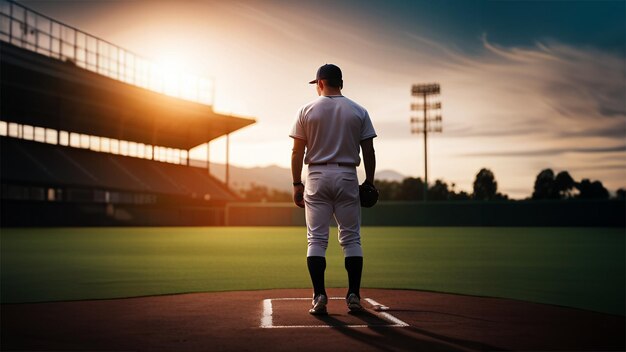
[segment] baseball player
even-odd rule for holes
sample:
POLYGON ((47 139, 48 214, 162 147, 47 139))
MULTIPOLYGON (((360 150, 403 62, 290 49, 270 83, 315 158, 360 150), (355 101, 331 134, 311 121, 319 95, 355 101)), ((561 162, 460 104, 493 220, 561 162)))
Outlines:
POLYGON ((301 108, 290 134, 293 139, 292 161, 293 195, 295 204, 305 209, 308 245, 307 256, 307 265, 312 282, 314 292, 312 306, 308 313, 316 315, 327 314, 327 306, 328 299, 325 289, 324 277, 331 216, 335 218, 338 225, 338 238, 344 253, 349 286, 345 301, 350 311, 357 311, 363 309, 360 303, 360 285, 363 263, 363 256, 360 235, 361 212, 359 198, 359 187, 356 170, 361 160, 358 152, 362 149, 366 176, 365 182, 373 186, 376 162, 373 144, 373 138, 377 136, 367 110, 341 94, 343 86, 342 73, 337 65, 327 64, 319 67, 315 79, 309 84, 315 84, 319 97, 301 108), (308 173, 304 185, 301 179, 303 162, 308 165, 308 173))

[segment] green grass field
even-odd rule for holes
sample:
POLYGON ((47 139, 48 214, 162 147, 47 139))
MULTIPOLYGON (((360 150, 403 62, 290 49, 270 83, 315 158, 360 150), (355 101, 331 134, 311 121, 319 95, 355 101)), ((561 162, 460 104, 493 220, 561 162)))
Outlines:
MULTIPOLYGON (((1 270, 1 299, 3 303, 110 298, 189 292, 291 288, 308 288, 310 284, 306 267, 306 229, 297 227, 162 228, 84 228, 2 229, 0 233, 1 270)), ((414 289, 511 298, 573 307, 624 315, 625 283, 625 232, 621 228, 462 228, 384 227, 363 228, 363 242, 365 254, 363 287, 414 289)), ((347 282, 341 251, 333 228, 328 252, 327 287, 345 287, 347 282)))

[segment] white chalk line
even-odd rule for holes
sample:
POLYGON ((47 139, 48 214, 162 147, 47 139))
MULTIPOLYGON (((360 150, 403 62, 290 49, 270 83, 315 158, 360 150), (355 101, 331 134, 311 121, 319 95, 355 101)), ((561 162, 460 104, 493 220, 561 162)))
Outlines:
POLYGON ((263 302, 263 313, 261 321, 261 328, 265 328, 273 326, 273 319, 272 300, 270 299, 265 299, 263 302))
MULTIPOLYGON (((324 325, 289 325, 287 326, 261 326, 261 328, 276 329, 280 329, 301 328, 341 328, 339 327, 348 328, 364 328, 371 327, 368 325, 344 325, 340 326, 324 325)), ((381 325, 381 327, 392 327, 389 325, 381 325)))
MULTIPOLYGON (((274 298, 270 300, 277 301, 281 301, 298 300, 312 300, 312 298, 274 298)), ((329 300, 343 300, 346 298, 342 297, 328 297, 329 300)))
MULTIPOLYGON (((405 327, 410 325, 406 323, 392 315, 388 313, 384 312, 381 313, 378 313, 379 316, 383 317, 387 320, 394 323, 396 326, 400 326, 405 327)), ((386 306, 381 304, 370 298, 365 298, 364 300, 371 304, 371 305, 376 307, 377 306, 382 308, 389 309, 390 308, 386 306)))
MULTIPOLYGON (((311 298, 275 298, 271 299, 263 299, 263 311, 260 328, 274 329, 289 328, 358 328, 381 327, 406 327, 410 325, 390 314, 385 312, 375 312, 374 314, 391 323, 390 325, 345 325, 338 326, 326 325, 273 325, 273 312, 272 301, 283 301, 306 300, 311 300, 311 298)), ((364 298, 364 300, 374 306, 385 306, 369 298, 364 298)), ((330 300, 340 300, 346 298, 340 297, 329 297, 330 300)))
POLYGON ((364 300, 371 304, 373 306, 384 306, 374 300, 370 298, 364 298, 364 300))

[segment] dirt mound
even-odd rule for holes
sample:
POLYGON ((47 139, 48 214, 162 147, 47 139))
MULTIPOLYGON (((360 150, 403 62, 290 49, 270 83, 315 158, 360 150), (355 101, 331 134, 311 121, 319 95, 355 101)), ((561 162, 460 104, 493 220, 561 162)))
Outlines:
POLYGON ((510 300, 403 290, 363 289, 362 294, 366 312, 348 314, 344 301, 345 290, 329 289, 329 316, 316 317, 308 314, 311 291, 299 289, 237 292, 199 293, 108 300, 1 305, 1 350, 205 351, 315 351, 336 350, 369 351, 416 351, 569 350, 625 350, 625 318, 575 309, 510 300), (387 306, 389 310, 374 310, 375 305, 387 306))

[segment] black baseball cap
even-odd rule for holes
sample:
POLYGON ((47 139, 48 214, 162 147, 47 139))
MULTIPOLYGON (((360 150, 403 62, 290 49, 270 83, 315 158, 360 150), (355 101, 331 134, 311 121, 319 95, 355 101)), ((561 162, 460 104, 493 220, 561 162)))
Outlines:
POLYGON ((326 64, 317 69, 316 79, 309 82, 309 84, 316 84, 318 80, 324 79, 336 82, 342 82, 342 74, 341 70, 338 66, 331 64, 326 64))

